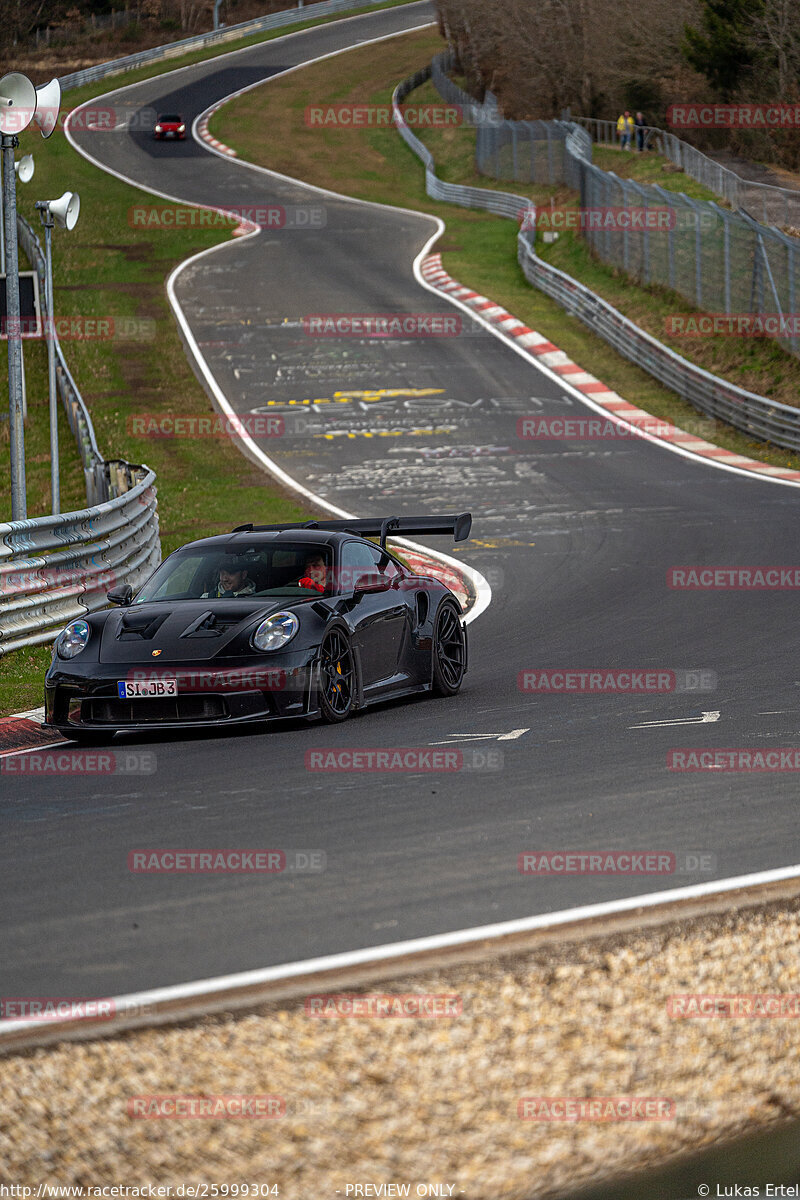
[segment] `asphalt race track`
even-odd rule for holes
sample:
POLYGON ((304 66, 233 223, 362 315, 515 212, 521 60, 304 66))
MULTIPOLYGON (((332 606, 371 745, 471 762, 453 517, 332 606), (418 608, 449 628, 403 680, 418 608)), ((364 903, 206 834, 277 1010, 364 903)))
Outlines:
MULTIPOLYGON (((436 228, 426 218, 334 198, 213 154, 198 142, 158 143, 136 131, 102 135, 76 133, 78 144, 108 167, 165 196, 221 207, 279 205, 318 211, 313 223, 233 240, 184 269, 176 281, 177 298, 216 381, 237 411, 284 415, 285 434, 264 446, 282 468, 328 502, 362 514, 471 509, 474 539, 459 554, 490 580, 493 602, 470 628, 471 672, 455 701, 422 699, 371 710, 344 724, 118 740, 118 747, 155 752, 156 771, 143 776, 4 779, 0 801, 0 899, 5 990, 16 995, 107 995, 172 984, 796 863, 797 775, 670 771, 666 753, 680 747, 790 747, 800 744, 797 600, 791 591, 684 591, 667 588, 666 573, 672 565, 795 565, 800 496, 795 488, 722 470, 642 440, 522 441, 516 422, 525 414, 593 415, 576 397, 497 338, 470 326, 458 336, 379 340, 307 336, 302 319, 314 313, 459 313, 417 283, 411 265, 436 228), (326 871, 273 876, 135 875, 126 868, 130 850, 148 848, 274 847, 324 850, 326 871), (535 695, 518 690, 518 672, 537 666, 694 669, 717 673, 716 690, 639 696, 535 695), (306 750, 323 747, 429 747, 437 744, 502 755, 502 769, 409 775, 311 772, 303 765, 306 750), (664 877, 524 876, 516 868, 521 851, 568 850, 702 851, 714 856, 712 871, 664 877), (485 736, 527 731, 504 742, 485 736)), ((116 101, 194 116, 236 89, 337 49, 425 23, 431 9, 417 4, 314 29, 127 88, 116 101)))

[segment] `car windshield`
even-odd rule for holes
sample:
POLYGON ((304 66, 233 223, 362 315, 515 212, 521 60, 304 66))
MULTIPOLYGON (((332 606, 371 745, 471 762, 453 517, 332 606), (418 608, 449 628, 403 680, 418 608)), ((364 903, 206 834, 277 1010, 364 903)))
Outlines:
POLYGON ((146 583, 135 598, 134 603, 163 600, 242 599, 249 597, 311 597, 331 593, 332 566, 330 546, 282 542, 271 546, 243 546, 179 551, 169 557, 146 583))
POLYGON ((160 123, 174 123, 178 124, 182 123, 182 119, 180 115, 173 114, 171 115, 167 114, 162 116, 158 118, 160 123))

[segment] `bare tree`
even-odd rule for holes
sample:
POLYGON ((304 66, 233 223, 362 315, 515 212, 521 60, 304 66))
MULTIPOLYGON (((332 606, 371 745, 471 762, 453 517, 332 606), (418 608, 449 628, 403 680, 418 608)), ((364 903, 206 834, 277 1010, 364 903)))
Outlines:
POLYGON ((758 71, 759 92, 767 98, 785 102, 792 98, 796 98, 800 79, 800 8, 796 0, 763 0, 761 11, 756 17, 753 26, 752 38, 766 73, 758 71))
MULTIPOLYGON (((567 106, 590 116, 601 103, 616 105, 622 102, 624 88, 633 80, 650 80, 667 75, 681 63, 680 43, 685 23, 697 18, 698 0, 610 0, 494 0, 439 0, 440 18, 468 80, 495 91, 507 115, 519 117, 551 117, 567 106)), ((791 5, 797 0, 771 0, 791 5)))

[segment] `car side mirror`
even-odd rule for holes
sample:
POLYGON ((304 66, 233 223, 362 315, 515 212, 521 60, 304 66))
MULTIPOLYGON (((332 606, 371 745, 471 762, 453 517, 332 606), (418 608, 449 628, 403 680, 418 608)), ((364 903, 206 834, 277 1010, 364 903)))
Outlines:
POLYGON ((366 574, 356 581, 354 587, 354 594, 366 594, 383 592, 389 590, 391 586, 391 580, 388 576, 378 573, 366 574))
POLYGON ((107 598, 110 603, 120 606, 127 606, 131 603, 133 592, 131 585, 126 584, 107 592, 107 598))

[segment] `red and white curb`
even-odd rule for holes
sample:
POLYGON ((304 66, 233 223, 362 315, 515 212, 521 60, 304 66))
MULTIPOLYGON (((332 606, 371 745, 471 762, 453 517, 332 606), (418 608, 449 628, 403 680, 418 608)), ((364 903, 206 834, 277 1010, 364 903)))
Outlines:
POLYGON ((45 714, 44 708, 43 707, 0 718, 0 758, 22 751, 42 748, 46 746, 61 744, 65 739, 52 729, 43 728, 42 724, 45 714))
MULTIPOLYGON (((203 114, 196 127, 196 131, 200 138, 219 153, 232 157, 237 157, 237 151, 221 142, 210 134, 208 123, 210 119, 222 105, 223 100, 203 114)), ((241 237, 259 228, 255 223, 243 217, 240 223, 232 232, 231 237, 241 237)))
POLYGON ((222 101, 218 104, 213 106, 204 113, 201 120, 198 124, 197 131, 202 139, 221 153, 233 157, 237 157, 237 153, 235 149, 229 147, 215 138, 210 133, 208 126, 209 120, 222 105, 222 101))
POLYGON ((546 366, 576 390, 591 398, 593 403, 636 427, 641 427, 651 437, 671 444, 700 457, 758 474, 800 482, 800 471, 772 466, 732 452, 708 442, 638 408, 610 389, 601 381, 570 360, 566 354, 541 334, 533 330, 488 298, 458 283, 442 267, 441 254, 435 253, 425 258, 420 270, 427 283, 478 312, 482 318, 513 338, 532 360, 546 366))

